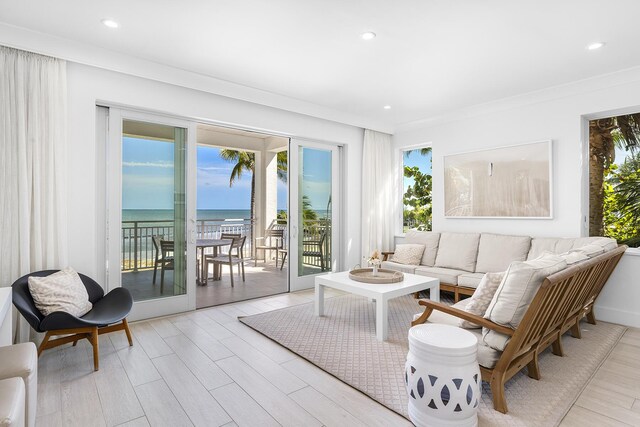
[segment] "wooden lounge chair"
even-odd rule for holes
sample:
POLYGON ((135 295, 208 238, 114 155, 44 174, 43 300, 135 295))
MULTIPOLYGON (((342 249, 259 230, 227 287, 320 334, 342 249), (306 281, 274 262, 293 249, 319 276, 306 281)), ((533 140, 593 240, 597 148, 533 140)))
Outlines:
MULTIPOLYGON (((530 377, 537 380, 541 375, 538 363, 538 355, 551 345, 553 353, 559 356, 563 356, 562 335, 570 329, 575 338, 580 338, 579 322, 585 316, 590 323, 595 323, 593 308, 595 302, 602 289, 627 247, 621 246, 615 249, 569 267, 546 278, 534 297, 518 327, 514 329, 493 322, 487 319, 441 303, 428 300, 420 300, 419 304, 426 307, 424 311, 411 325, 423 324, 435 310, 469 321, 488 329, 511 337, 503 351, 500 352, 480 343, 478 355, 482 379, 490 383, 493 396, 494 408, 504 414, 508 410, 504 392, 505 383, 526 366, 530 377)), ((476 335, 480 335, 479 329, 472 330, 476 335)))

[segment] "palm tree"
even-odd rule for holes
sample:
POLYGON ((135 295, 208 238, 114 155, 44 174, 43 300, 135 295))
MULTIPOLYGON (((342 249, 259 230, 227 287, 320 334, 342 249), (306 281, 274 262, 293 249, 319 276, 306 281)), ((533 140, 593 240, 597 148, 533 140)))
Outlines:
MULTIPOLYGON (((227 149, 220 149, 220 157, 225 160, 231 162, 235 162, 229 180, 229 186, 232 187, 235 182, 241 178, 244 172, 250 172, 252 176, 251 181, 251 190, 250 217, 253 221, 255 212, 255 154, 252 152, 227 149)), ((287 179, 288 163, 286 150, 277 153, 276 162, 277 160, 277 174, 279 179, 286 183, 287 179)))
POLYGON ((232 187, 235 182, 241 178, 244 172, 251 172, 251 192, 250 217, 253 221, 255 212, 255 154, 251 152, 226 149, 220 149, 220 157, 225 160, 231 162, 236 162, 232 170, 229 180, 229 186, 232 187))
POLYGON ((409 150, 405 151, 405 153, 407 157, 411 155, 414 151, 419 151, 420 155, 425 156, 426 156, 431 153, 432 149, 432 147, 431 147, 420 148, 422 149, 409 150))
POLYGON ((625 115, 590 121, 589 126, 589 165, 590 169, 589 180, 590 201, 589 206, 589 231, 591 236, 602 236, 604 232, 603 212, 604 200, 604 182, 605 172, 615 160, 615 151, 617 147, 635 151, 640 143, 640 113, 625 115))

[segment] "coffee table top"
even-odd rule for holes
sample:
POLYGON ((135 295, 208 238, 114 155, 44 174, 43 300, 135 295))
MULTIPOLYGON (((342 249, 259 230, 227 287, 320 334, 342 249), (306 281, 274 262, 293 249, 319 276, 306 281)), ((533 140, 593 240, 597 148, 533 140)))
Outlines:
POLYGON ((375 284, 359 282, 349 278, 349 271, 344 272, 331 273, 315 276, 315 283, 321 285, 346 291, 354 294, 371 297, 382 296, 389 298, 405 295, 434 287, 439 285, 439 279, 430 277, 404 273, 404 280, 400 282, 384 284, 375 284))

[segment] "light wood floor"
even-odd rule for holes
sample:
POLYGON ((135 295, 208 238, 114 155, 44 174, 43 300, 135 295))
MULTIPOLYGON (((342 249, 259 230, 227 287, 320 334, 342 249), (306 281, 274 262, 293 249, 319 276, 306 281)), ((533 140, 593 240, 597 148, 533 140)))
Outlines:
MULTIPOLYGON (((328 374, 237 321, 238 315, 249 315, 312 301, 313 291, 304 291, 207 309, 133 324, 134 346, 129 348, 123 332, 100 336, 100 371, 93 372, 90 345, 84 340, 76 348, 68 347, 45 351, 39 361, 38 426, 279 426, 411 426, 409 422, 328 374)), ((629 330, 580 397, 563 422, 562 426, 640 425, 640 330, 629 330)), ((340 295, 336 290, 326 290, 326 297, 340 295)))

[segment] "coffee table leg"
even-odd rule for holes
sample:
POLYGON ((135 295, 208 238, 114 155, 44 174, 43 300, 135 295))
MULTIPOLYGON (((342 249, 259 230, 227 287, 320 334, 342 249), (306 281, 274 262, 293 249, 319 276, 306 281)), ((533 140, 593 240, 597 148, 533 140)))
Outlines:
POLYGON ((379 341, 385 341, 388 336, 388 302, 382 297, 376 299, 376 336, 379 341))
POLYGON ((439 282, 438 284, 430 288, 430 300, 438 302, 440 302, 440 287, 439 282))
POLYGON ((315 312, 316 316, 323 316, 324 314, 324 286, 317 283, 315 285, 315 312))

